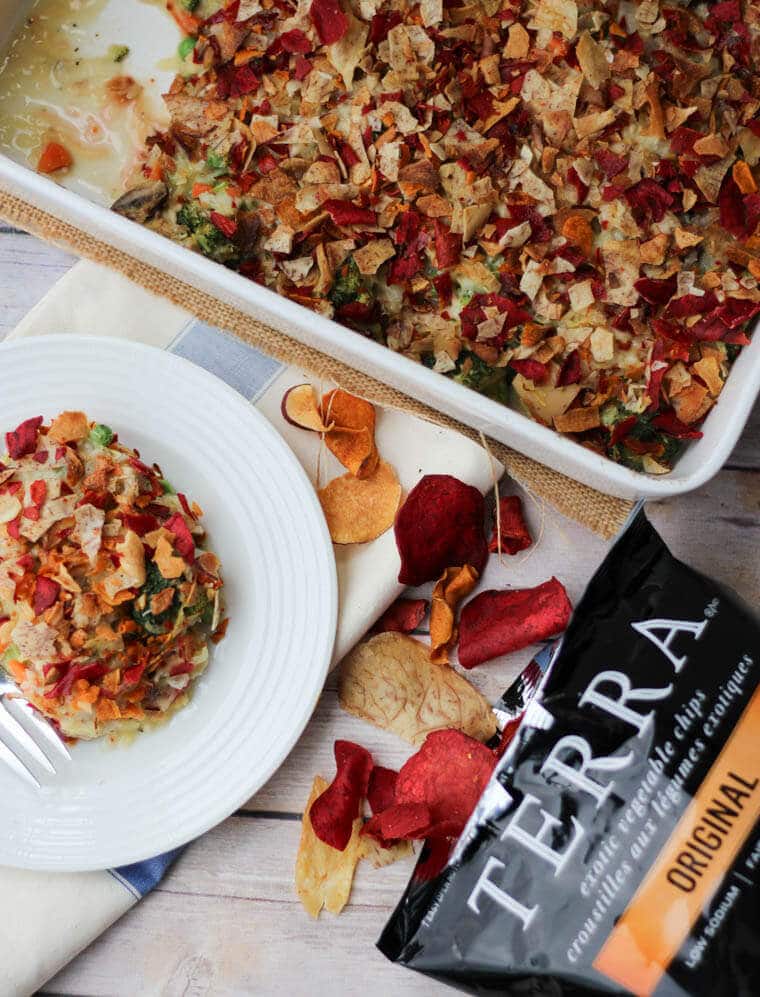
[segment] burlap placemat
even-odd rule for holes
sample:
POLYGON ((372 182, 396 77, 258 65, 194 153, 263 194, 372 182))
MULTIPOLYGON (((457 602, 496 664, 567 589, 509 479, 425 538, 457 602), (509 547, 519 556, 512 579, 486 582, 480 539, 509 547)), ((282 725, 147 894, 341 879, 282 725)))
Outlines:
MULTIPOLYGON (((387 385, 329 356, 259 322, 235 308, 37 208, 0 189, 0 215, 6 222, 76 254, 112 268, 148 290, 167 298, 209 324, 225 329, 279 361, 297 366, 316 375, 332 379, 347 389, 381 405, 394 407, 456 430, 475 440, 481 439, 475 430, 387 385)), ((527 489, 562 513, 608 539, 616 534, 630 513, 633 503, 604 494, 571 479, 489 438, 487 443, 493 455, 503 463, 509 474, 527 489)))

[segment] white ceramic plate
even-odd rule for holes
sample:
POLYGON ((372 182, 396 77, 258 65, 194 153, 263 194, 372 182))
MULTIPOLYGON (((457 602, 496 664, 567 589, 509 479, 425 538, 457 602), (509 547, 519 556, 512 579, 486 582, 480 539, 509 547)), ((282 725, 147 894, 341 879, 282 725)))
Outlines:
POLYGON ((285 759, 311 716, 328 669, 336 628, 337 586, 332 547, 316 495, 299 463, 270 424, 236 392, 197 366, 165 352, 124 341, 73 337, 43 337, 0 345, 0 429, 3 433, 31 415, 50 419, 63 409, 79 409, 116 429, 123 441, 162 466, 165 476, 203 506, 210 547, 221 557, 230 624, 188 706, 159 729, 139 735, 131 744, 81 743, 72 748, 72 763, 61 766, 58 777, 42 777, 43 788, 37 792, 0 764, 0 865, 47 870, 92 870, 133 863, 183 844, 224 819, 259 789, 285 759))

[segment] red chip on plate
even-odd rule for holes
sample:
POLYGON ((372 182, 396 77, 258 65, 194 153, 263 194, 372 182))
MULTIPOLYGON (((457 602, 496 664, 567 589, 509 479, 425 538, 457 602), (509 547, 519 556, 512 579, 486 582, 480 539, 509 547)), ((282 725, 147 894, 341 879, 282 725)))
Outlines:
POLYGON ((501 552, 506 554, 513 555, 531 546, 532 538, 524 520, 522 502, 519 496, 514 495, 500 498, 499 503, 498 531, 496 521, 489 545, 489 552, 499 552, 499 532, 501 543, 501 552))
POLYGON ((336 764, 336 775, 332 783, 313 803, 310 812, 312 827, 319 840, 343 852, 351 837, 354 820, 359 816, 362 802, 366 795, 373 763, 371 754, 364 748, 352 742, 339 740, 334 745, 336 764))
POLYGON ((21 423, 14 431, 6 433, 5 438, 9 456, 15 460, 34 453, 37 449, 37 432, 43 421, 42 416, 29 419, 21 423))
POLYGON ((423 599, 402 599, 395 601, 379 619, 373 628, 373 633, 393 632, 410 633, 420 624, 427 610, 427 601, 423 599))
POLYGON ((367 793, 367 799, 374 815, 387 809, 394 803, 396 782, 398 777, 398 771, 381 766, 375 766, 372 770, 369 781, 367 793))
POLYGON ((191 533, 183 517, 179 513, 175 513, 163 524, 165 528, 171 532, 175 536, 174 545, 179 554, 189 563, 193 564, 195 560, 195 544, 191 533))
POLYGON ((500 655, 515 651, 562 632, 566 627, 572 611, 572 607, 564 587, 555 577, 533 588, 502 591, 491 590, 480 593, 465 606, 460 617, 459 664, 468 669, 500 655))
POLYGON ((439 578, 447 567, 468 564, 481 574, 488 555, 488 548, 484 533, 484 500, 479 490, 449 475, 426 475, 411 491, 396 517, 395 534, 401 562, 398 579, 401 583, 414 586, 439 578))
POLYGON ((44 576, 38 576, 36 580, 33 598, 33 608, 35 615, 39 615, 56 603, 59 594, 61 586, 53 580, 44 576))

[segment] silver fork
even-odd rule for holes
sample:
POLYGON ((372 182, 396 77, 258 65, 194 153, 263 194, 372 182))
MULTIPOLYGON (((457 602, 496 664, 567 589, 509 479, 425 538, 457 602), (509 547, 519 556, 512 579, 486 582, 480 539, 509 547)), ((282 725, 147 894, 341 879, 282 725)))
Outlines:
POLYGON ((53 728, 31 705, 21 694, 17 685, 0 674, 0 760, 10 767, 18 776, 39 789, 41 784, 35 773, 35 767, 32 762, 39 766, 49 775, 56 775, 55 761, 71 760, 68 749, 53 728))

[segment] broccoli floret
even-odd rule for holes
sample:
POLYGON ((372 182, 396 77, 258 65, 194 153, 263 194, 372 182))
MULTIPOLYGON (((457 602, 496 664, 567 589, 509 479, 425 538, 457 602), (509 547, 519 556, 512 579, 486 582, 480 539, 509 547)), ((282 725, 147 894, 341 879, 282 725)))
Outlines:
POLYGON ((362 277, 352 256, 337 270, 329 297, 334 307, 338 308, 355 300, 359 297, 362 286, 362 277))
POLYGON ((190 618, 190 623, 199 622, 206 626, 210 626, 213 620, 214 610, 214 602, 207 597, 205 590, 201 590, 196 602, 191 606, 186 608, 185 613, 186 618, 190 618), (191 618, 197 618, 195 621, 191 618))
POLYGON ((231 263, 238 259, 239 255, 237 248, 220 230, 215 227, 195 203, 187 203, 180 207, 176 215, 176 221, 191 232, 197 246, 204 255, 220 263, 226 264, 231 263))
POLYGON ((134 601, 132 614, 133 618, 144 630, 153 635, 159 635, 166 632, 179 606, 179 598, 176 583, 171 580, 164 579, 155 563, 151 561, 146 565, 146 581, 134 601), (166 610, 155 616, 150 610, 150 603, 153 596, 168 588, 174 588, 174 594, 172 602, 166 610))
POLYGON ((464 350, 460 355, 456 369, 450 376, 456 381, 504 404, 509 404, 509 387, 514 373, 509 367, 494 367, 487 363, 475 354, 464 350))
POLYGON ((104 424, 96 424, 90 432, 89 439, 92 444, 99 447, 108 447, 114 438, 114 434, 111 428, 104 424))
POLYGON ((198 7, 200 3, 200 0, 181 0, 181 4, 184 9, 191 12, 195 11, 198 7))
POLYGON ((210 172, 217 176, 228 172, 228 165, 225 157, 214 151, 210 151, 206 159, 206 164, 210 172))
POLYGON ((188 202, 180 207, 176 214, 176 220, 178 224, 183 226, 191 232, 195 232, 195 230, 207 220, 205 216, 196 203, 188 202))

